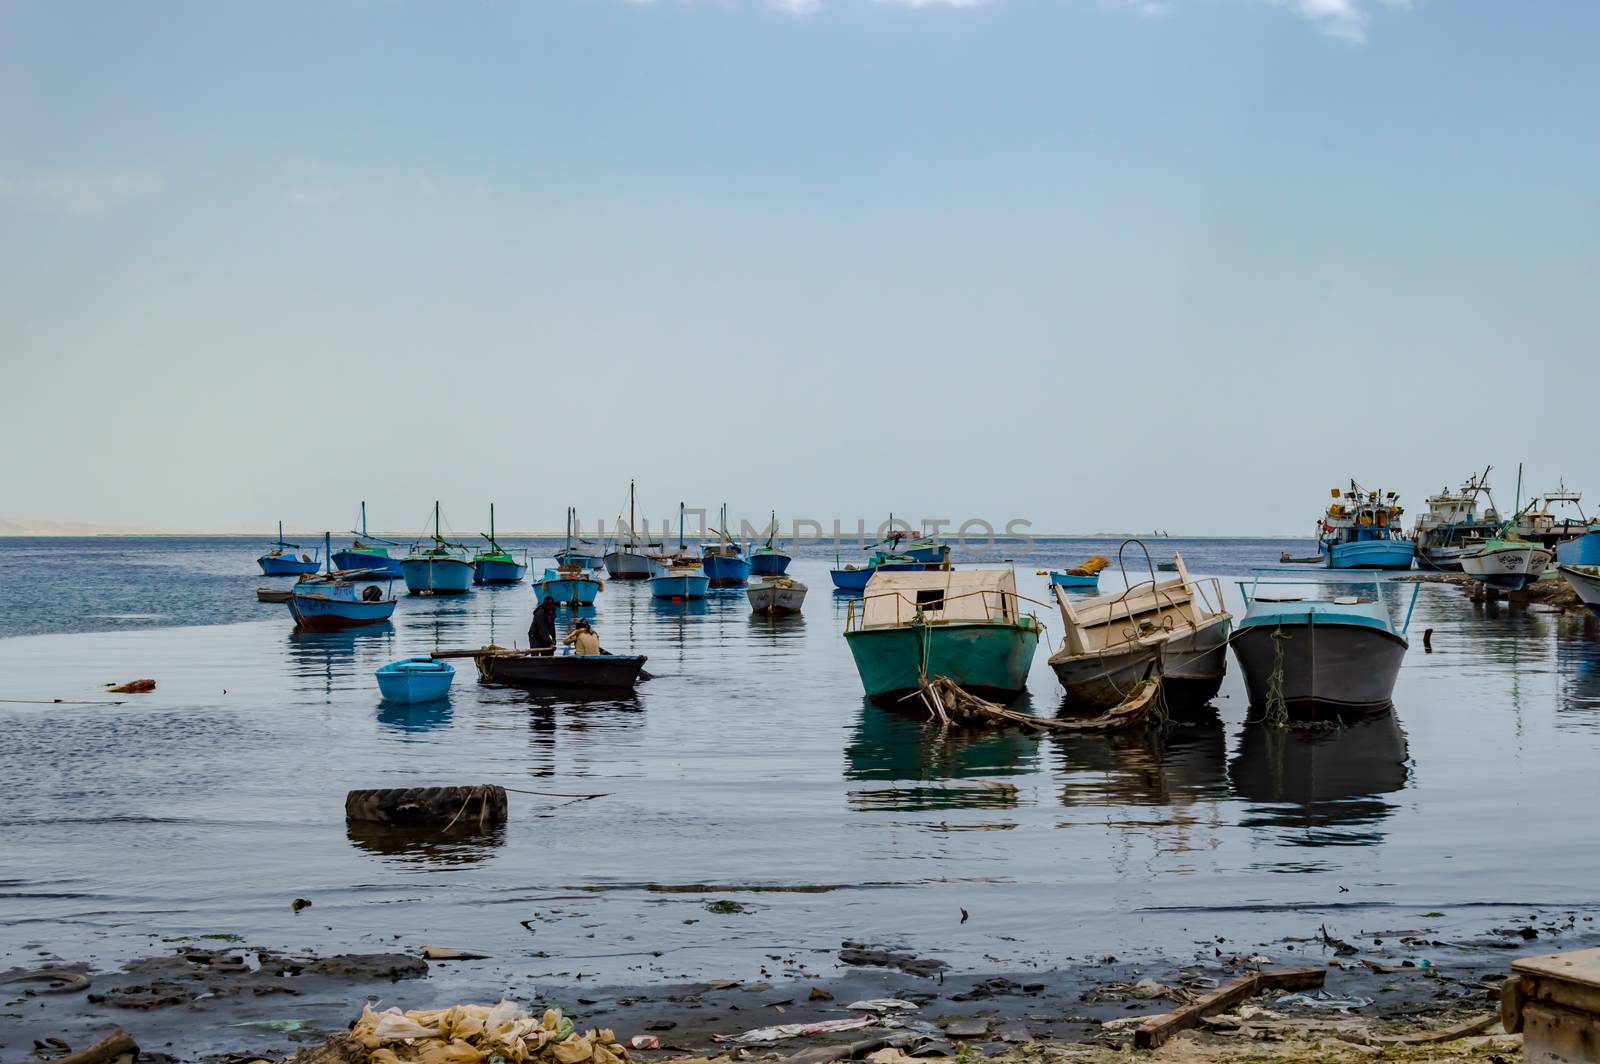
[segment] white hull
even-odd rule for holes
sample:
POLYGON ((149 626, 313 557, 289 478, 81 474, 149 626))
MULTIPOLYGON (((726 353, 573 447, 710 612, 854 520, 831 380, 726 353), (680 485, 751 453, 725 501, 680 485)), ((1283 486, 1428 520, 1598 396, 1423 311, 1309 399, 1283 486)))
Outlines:
POLYGON ((1553 552, 1534 543, 1519 543, 1492 549, 1484 549, 1462 555, 1460 561, 1463 572, 1475 579, 1490 585, 1518 590, 1537 580, 1553 560, 1553 552))
POLYGON ((747 597, 754 613, 800 613, 807 590, 807 586, 792 580, 780 578, 758 581, 747 588, 747 597))
POLYGON ((1600 566, 1560 566, 1560 572, 1584 604, 1593 612, 1600 614, 1600 566))
POLYGON ((607 553, 604 558, 605 568, 613 580, 645 580, 661 572, 662 568, 656 560, 644 554, 633 551, 616 550, 607 553))

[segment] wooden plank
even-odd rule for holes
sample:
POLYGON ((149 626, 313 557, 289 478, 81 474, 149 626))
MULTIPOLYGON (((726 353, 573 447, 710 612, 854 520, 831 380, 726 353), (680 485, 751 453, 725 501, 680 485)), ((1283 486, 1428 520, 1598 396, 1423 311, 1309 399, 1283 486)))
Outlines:
POLYGON ((1174 1035, 1195 1026, 1201 1018, 1223 1011, 1248 999, 1261 991, 1270 989, 1299 990, 1319 988, 1324 985, 1327 970, 1322 967, 1268 970, 1243 976, 1171 1012, 1152 1017, 1134 1031, 1134 1047, 1140 1049, 1155 1049, 1174 1035))
POLYGON ((1596 948, 1520 959, 1512 963, 1512 967, 1515 972, 1600 988, 1600 948, 1596 948))

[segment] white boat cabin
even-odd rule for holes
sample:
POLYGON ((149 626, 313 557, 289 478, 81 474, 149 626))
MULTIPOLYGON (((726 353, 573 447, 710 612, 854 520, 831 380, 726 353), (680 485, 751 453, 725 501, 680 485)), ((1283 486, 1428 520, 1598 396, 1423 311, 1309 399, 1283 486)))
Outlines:
POLYGON ((975 623, 1017 623, 1020 617, 1014 571, 991 570, 877 571, 867 582, 859 623, 860 628, 881 628, 907 625, 917 619, 926 624, 975 623))
POLYGON ((1061 654, 1073 656, 1117 650, 1154 638, 1162 640, 1199 628, 1225 614, 1220 587, 1213 577, 1197 583, 1188 572, 1180 555, 1174 555, 1176 576, 1171 580, 1139 582, 1125 591, 1108 593, 1089 598, 1072 598, 1061 588, 1055 589, 1065 631, 1061 654))

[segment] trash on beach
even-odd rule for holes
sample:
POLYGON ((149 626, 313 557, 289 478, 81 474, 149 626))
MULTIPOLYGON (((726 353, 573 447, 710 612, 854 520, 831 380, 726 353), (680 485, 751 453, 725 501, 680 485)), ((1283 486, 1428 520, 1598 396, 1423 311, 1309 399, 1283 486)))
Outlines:
POLYGON ((759 1028, 730 1038, 720 1038, 719 1040, 743 1044, 770 1044, 795 1038, 866 1028, 881 1022, 875 1017, 857 1017, 848 1019, 823 1021, 807 1024, 796 1023, 759 1028))
POLYGON ((1332 995, 1325 991, 1318 991, 1314 993, 1294 993, 1281 996, 1274 1000, 1274 1006, 1298 1005, 1308 1008, 1348 1012, 1370 1006, 1374 1003, 1374 998, 1358 995, 1352 995, 1341 997, 1332 995))
POLYGON ((156 680, 146 678, 138 679, 115 685, 107 685, 108 693, 147 693, 156 690, 156 680))
POLYGON ((488 959, 489 955, 478 953, 458 950, 444 947, 424 946, 422 950, 422 956, 428 960, 471 960, 488 959))
POLYGON ((1240 1004, 1264 990, 1277 989, 1295 991, 1321 988, 1326 978, 1326 968, 1318 967, 1255 972, 1243 976, 1168 1013, 1144 1018, 1134 1032, 1134 1046, 1138 1049, 1156 1049, 1176 1034, 1198 1025, 1203 1018, 1240 1004))
POLYGON ((509 1064, 537 1061, 547 1064, 627 1064, 627 1049, 617 1041, 612 1030, 598 1029, 579 1034, 572 1022, 557 1009, 547 1009, 541 1017, 535 1017, 513 1002, 503 1001, 494 1006, 458 1005, 446 1009, 401 1011, 398 1007, 379 1013, 367 1005, 351 1030, 351 1037, 369 1051, 369 1064, 474 1064, 496 1058, 509 1064))
POLYGON ((647 1035, 635 1035, 630 1040, 629 1044, 632 1049, 639 1050, 655 1050, 660 1049, 661 1045, 658 1037, 647 1035))
POLYGON ((912 1011, 918 1009, 918 1005, 912 1002, 899 999, 869 999, 854 1002, 844 1007, 852 1011, 864 1011, 881 1013, 896 1011, 912 1011))

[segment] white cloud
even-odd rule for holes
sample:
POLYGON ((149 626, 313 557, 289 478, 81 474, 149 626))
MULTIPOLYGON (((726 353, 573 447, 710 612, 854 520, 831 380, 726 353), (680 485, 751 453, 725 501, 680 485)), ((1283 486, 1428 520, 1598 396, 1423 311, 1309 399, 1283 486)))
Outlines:
POLYGON ((1362 43, 1366 37, 1366 27, 1370 16, 1358 0, 1280 0, 1301 16, 1309 20, 1330 36, 1353 43, 1362 43))
POLYGON ((0 200, 24 203, 38 208, 82 216, 107 214, 125 205, 154 197, 161 191, 164 182, 157 176, 135 172, 64 172, 29 178, 0 178, 0 200))
POLYGON ((326 184, 302 184, 291 187, 286 195, 290 205, 304 209, 323 209, 336 205, 344 196, 342 189, 326 184))

